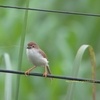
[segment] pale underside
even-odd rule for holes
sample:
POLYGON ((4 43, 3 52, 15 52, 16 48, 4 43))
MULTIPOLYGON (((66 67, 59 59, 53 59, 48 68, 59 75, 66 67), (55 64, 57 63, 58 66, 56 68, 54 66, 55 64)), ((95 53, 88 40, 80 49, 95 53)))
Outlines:
POLYGON ((46 58, 42 57, 42 56, 37 49, 33 48, 34 49, 27 49, 26 51, 28 58, 31 62, 33 64, 36 66, 48 66, 48 62, 46 58))

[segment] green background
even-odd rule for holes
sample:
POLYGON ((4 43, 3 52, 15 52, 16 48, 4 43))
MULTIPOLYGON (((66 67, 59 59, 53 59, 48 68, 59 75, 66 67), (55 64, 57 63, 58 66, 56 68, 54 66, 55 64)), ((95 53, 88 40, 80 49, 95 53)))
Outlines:
MULTIPOLYGON (((32 11, 28 11, 27 28, 27 33, 25 37, 25 43, 24 47, 23 60, 22 64, 21 71, 25 71, 33 66, 28 60, 26 55, 26 51, 27 43, 31 41, 34 41, 38 43, 42 50, 44 50, 48 57, 49 61, 49 65, 53 75, 71 76, 72 68, 74 63, 74 59, 77 52, 77 51, 81 45, 86 44, 87 44, 91 45, 94 49, 96 57, 96 79, 100 80, 100 18, 98 17, 85 16, 73 15, 61 14, 32 11)), ((4 54, 4 53, 8 53, 10 56, 13 71, 18 69, 18 60, 21 37, 22 32, 24 24, 24 15, 25 11, 24 10, 20 10, 4 8, 0 8, 0 56, 4 54)), ((53 84, 51 84, 49 79, 47 78, 35 77, 21 76, 20 80, 20 85, 19 100, 65 100, 69 82, 64 81, 66 80, 54 79, 52 83, 53 84)), ((100 0, 65 0, 30 0, 30 4, 29 7, 32 8, 36 8, 54 10, 68 11, 73 12, 92 13, 99 14, 100 12, 100 0)), ((81 83, 77 82, 76 87, 74 91, 74 96, 73 100, 91 100, 92 98, 92 84, 88 83, 81 83)), ((91 79, 91 66, 89 56, 89 52, 87 51, 84 55, 79 72, 78 77, 83 78, 87 78, 91 79)), ((0 5, 5 5, 16 6, 25 7, 26 5, 26 0, 0 0, 0 5)), ((0 73, 0 96, 1 100, 5 99, 4 98, 4 90, 5 78, 5 74, 0 73)), ((16 86, 16 75, 13 75, 13 82, 12 89, 13 93, 12 96, 12 100, 15 100, 16 86)), ((100 98, 100 86, 96 84, 96 94, 97 100, 99 100, 100 98)), ((41 67, 37 67, 33 72, 43 73, 45 68, 41 67)), ((5 65, 5 61, 3 60, 0 64, 0 68, 2 69, 6 69, 5 65)))

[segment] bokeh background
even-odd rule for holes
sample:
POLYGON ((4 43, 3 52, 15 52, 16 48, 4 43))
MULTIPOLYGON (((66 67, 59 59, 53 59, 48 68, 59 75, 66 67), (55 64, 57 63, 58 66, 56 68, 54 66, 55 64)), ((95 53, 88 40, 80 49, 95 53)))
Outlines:
MULTIPOLYGON (((29 41, 33 41, 37 42, 40 47, 44 50, 48 57, 49 61, 49 65, 52 72, 52 74, 56 75, 71 76, 72 69, 74 66, 74 62, 75 56, 80 46, 84 44, 88 44, 92 46, 94 49, 96 57, 96 77, 99 81, 100 77, 100 23, 100 17, 81 16, 75 15, 60 14, 52 13, 48 13, 33 11, 28 11, 28 16, 27 33, 25 39, 25 44, 24 49, 23 60, 22 64, 21 71, 25 71, 28 69, 33 66, 28 60, 26 54, 26 46, 29 41)), ((25 11, 23 10, 19 10, 3 8, 0 8, 0 56, 4 54, 4 53, 8 53, 10 55, 11 63, 14 71, 18 69, 18 63, 19 49, 21 38, 21 36, 24 24, 24 15, 25 11)), ((69 82, 67 82, 63 80, 54 79, 52 84, 51 84, 49 79, 47 78, 35 77, 21 76, 20 80, 20 85, 19 100, 65 100, 69 82)), ((53 10, 70 11, 74 12, 91 13, 95 13, 99 14, 100 12, 100 0, 45 0, 30 0, 30 4, 29 7, 34 8, 46 9, 53 10)), ((74 93, 74 99, 72 100, 91 100, 92 98, 92 84, 88 83, 78 83, 77 81, 76 87, 74 93)), ((83 78, 87 78, 91 79, 91 66, 89 57, 89 53, 87 50, 83 58, 79 72, 78 77, 83 78)), ((16 6, 25 7, 26 5, 26 0, 0 0, 0 5, 5 5, 16 6)), ((0 96, 1 100, 4 100, 4 94, 5 74, 1 73, 0 74, 0 96)), ((12 100, 15 100, 16 86, 16 75, 13 75, 13 82, 12 89, 13 93, 12 100)), ((96 94, 97 100, 99 100, 100 98, 100 86, 96 84, 96 94)), ((35 72, 42 73, 44 72, 44 68, 42 67, 38 67, 31 72, 35 72)), ((5 64, 4 59, 0 65, 0 69, 5 69, 5 64)))

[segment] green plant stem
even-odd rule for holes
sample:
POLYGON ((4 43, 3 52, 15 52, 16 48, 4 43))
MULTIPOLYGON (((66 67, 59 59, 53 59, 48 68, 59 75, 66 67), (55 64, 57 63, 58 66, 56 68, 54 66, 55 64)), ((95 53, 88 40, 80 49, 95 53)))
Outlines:
MULTIPOLYGON (((25 10, 25 14, 24 19, 23 29, 21 38, 20 47, 19 53, 18 66, 18 67, 19 72, 21 70, 22 62, 23 53, 24 45, 25 37, 27 24, 28 12, 28 10, 25 10)), ((16 84, 17 82, 16 91, 16 100, 18 100, 19 95, 20 81, 20 75, 17 75, 17 80, 16 84)), ((29 5, 29 0, 27 0, 26 6, 28 9, 29 5)))
MULTIPOLYGON (((88 47, 90 54, 90 58, 92 70, 92 79, 95 80, 96 78, 96 63, 94 51, 92 47, 90 45, 89 48, 88 47)), ((96 87, 94 82, 92 85, 92 92, 93 100, 96 100, 96 87)))

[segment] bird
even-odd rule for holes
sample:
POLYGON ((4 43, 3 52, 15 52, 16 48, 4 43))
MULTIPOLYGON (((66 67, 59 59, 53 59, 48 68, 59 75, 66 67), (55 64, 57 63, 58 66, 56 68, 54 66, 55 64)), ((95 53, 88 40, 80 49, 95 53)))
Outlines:
MULTIPOLYGON (((51 73, 48 63, 49 62, 47 58, 47 56, 44 52, 44 51, 40 49, 40 48, 36 42, 29 42, 27 45, 26 53, 29 60, 34 66, 26 71, 25 74, 25 75, 29 75, 30 71, 31 71, 35 68, 39 66, 44 66, 45 70, 45 72, 43 74, 44 77, 47 77, 47 74, 51 74, 51 73)), ((52 82, 52 78, 50 78, 51 80, 52 82)))

